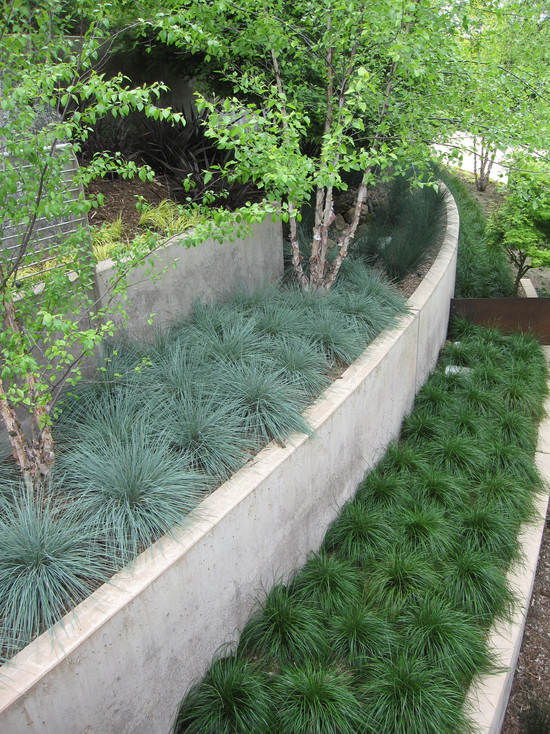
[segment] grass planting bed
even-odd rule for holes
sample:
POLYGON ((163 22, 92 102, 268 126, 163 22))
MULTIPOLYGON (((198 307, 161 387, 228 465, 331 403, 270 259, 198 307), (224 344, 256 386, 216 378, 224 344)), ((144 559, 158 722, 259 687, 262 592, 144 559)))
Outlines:
POLYGON ((311 433, 302 413, 341 370, 354 361, 380 332, 389 327, 406 308, 404 299, 374 271, 368 271, 360 261, 348 262, 338 286, 324 296, 271 285, 254 291, 243 288, 230 300, 218 306, 196 306, 193 317, 175 324, 149 345, 126 340, 110 345, 97 380, 80 383, 63 401, 63 410, 54 429, 58 454, 55 475, 40 493, 30 493, 18 480, 11 466, 6 464, 0 483, 0 654, 8 660, 105 581, 163 535, 191 517, 196 504, 250 460, 272 439, 283 444, 292 433, 311 433))
POLYGON ((487 632, 496 619, 510 616, 514 600, 505 578, 511 562, 519 558, 518 532, 522 524, 532 517, 537 494, 543 488, 534 461, 538 421, 542 418, 547 375, 545 360, 538 342, 523 334, 508 336, 461 322, 454 325, 453 341, 442 350, 438 367, 418 395, 413 413, 404 420, 401 439, 391 445, 382 461, 368 474, 327 532, 321 548, 295 575, 276 585, 259 600, 238 641, 222 649, 205 676, 186 693, 173 728, 177 734, 264 733, 460 734, 472 728, 463 704, 473 677, 495 669, 496 662, 487 643, 487 632))

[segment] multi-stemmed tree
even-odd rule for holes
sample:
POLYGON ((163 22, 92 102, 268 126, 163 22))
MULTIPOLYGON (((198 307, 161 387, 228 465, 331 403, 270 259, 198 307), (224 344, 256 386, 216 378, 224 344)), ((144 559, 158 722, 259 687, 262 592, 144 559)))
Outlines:
POLYGON ((430 143, 450 127, 446 90, 451 75, 456 74, 461 31, 468 3, 427 2, 423 0, 377 0, 373 3, 335 0, 262 3, 257 0, 200 2, 188 0, 155 19, 163 42, 201 50, 210 58, 222 60, 222 77, 233 86, 234 95, 219 103, 200 95, 198 107, 208 111, 208 133, 219 146, 234 152, 224 175, 243 180, 254 180, 271 202, 280 202, 281 212, 289 224, 292 260, 297 281, 307 290, 329 289, 334 282, 356 230, 369 185, 415 163, 421 165, 430 157, 430 143), (336 256, 329 256, 329 227, 333 219, 334 192, 345 188, 344 175, 351 171, 357 172, 358 184, 353 217, 338 239, 336 256), (302 256, 298 234, 301 206, 312 197, 315 215, 306 258, 302 256))
MULTIPOLYGON (((0 375, 0 415, 7 430, 13 453, 28 486, 38 486, 51 471, 56 456, 50 425, 58 395, 63 385, 79 380, 82 361, 114 327, 108 305, 98 309, 94 299, 93 262, 86 215, 94 202, 84 197, 82 184, 111 171, 123 176, 149 177, 152 172, 109 154, 99 155, 83 168, 73 166, 74 155, 101 115, 126 115, 133 109, 178 121, 178 116, 153 104, 163 85, 132 89, 121 75, 108 79, 95 70, 100 42, 108 31, 102 6, 79 0, 69 6, 57 0, 30 3, 25 0, 5 0, 0 4, 0 375), (68 236, 65 222, 72 222, 68 236)), ((124 290, 126 273, 147 255, 147 246, 137 244, 125 253, 110 290, 114 298, 124 290)))

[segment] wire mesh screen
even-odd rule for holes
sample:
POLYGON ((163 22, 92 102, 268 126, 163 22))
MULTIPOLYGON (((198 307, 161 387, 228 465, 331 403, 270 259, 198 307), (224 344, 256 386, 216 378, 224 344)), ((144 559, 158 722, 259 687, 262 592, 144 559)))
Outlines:
POLYGON ((11 221, 4 224, 2 231, 2 249, 9 252, 10 261, 16 259, 24 242, 29 235, 26 251, 25 268, 18 272, 17 278, 21 280, 32 275, 30 264, 42 268, 50 268, 62 265, 56 260, 59 243, 82 228, 88 229, 88 221, 85 213, 75 213, 75 208, 70 206, 84 195, 82 185, 75 182, 75 175, 78 170, 78 163, 70 144, 57 144, 54 155, 62 157, 60 169, 52 173, 47 171, 43 175, 43 166, 27 163, 21 163, 17 166, 20 172, 22 182, 14 196, 21 201, 24 181, 36 185, 39 177, 44 175, 49 188, 53 186, 57 197, 61 196, 67 211, 61 217, 44 214, 37 217, 35 221, 30 223, 24 221, 25 205, 22 201, 22 221, 11 221))

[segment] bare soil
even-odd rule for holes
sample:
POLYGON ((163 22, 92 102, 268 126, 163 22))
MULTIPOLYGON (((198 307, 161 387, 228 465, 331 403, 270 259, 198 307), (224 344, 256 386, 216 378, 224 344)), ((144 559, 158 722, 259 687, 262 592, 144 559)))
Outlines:
POLYGON ((103 204, 96 209, 92 209, 89 215, 89 225, 94 226, 100 226, 104 223, 115 221, 120 215, 126 232, 130 237, 139 230, 139 220, 141 215, 135 207, 139 196, 143 197, 149 204, 156 206, 164 199, 170 198, 170 188, 162 176, 157 176, 152 182, 135 179, 109 178, 97 179, 91 182, 87 190, 88 194, 95 196, 99 195, 103 196, 103 204))

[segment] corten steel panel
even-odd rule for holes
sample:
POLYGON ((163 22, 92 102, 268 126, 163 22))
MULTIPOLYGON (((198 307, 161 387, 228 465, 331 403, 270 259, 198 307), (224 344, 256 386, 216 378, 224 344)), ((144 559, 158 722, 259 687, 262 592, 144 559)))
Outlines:
POLYGON ((487 326, 496 326, 505 331, 528 331, 533 333, 542 344, 550 344, 550 298, 536 298, 531 299, 519 298, 490 298, 488 299, 452 299, 451 304, 451 316, 462 316, 475 323, 487 326))

